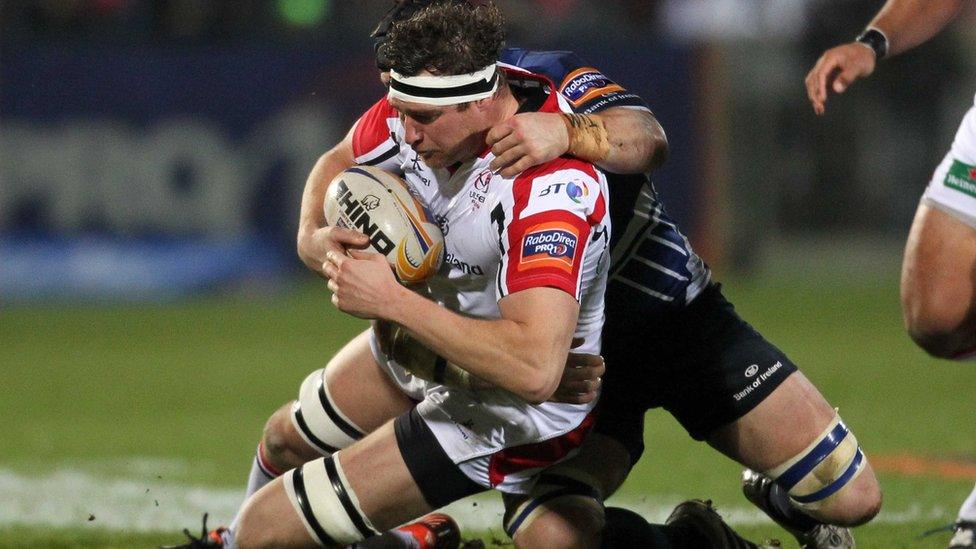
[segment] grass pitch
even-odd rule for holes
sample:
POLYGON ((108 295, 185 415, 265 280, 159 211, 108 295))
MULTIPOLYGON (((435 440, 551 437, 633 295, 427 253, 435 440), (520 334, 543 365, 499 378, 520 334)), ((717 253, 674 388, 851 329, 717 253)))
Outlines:
MULTIPOLYGON (((323 284, 315 281, 276 296, 215 296, 176 303, 141 306, 54 305, 0 308, 0 411, 4 448, 0 455, 0 547, 146 547, 178 541, 182 527, 198 530, 198 510, 209 509, 225 522, 239 499, 264 419, 278 406, 295 395, 300 380, 366 324, 335 312, 323 284)), ((972 393, 976 383, 976 364, 930 360, 910 343, 901 326, 896 280, 872 281, 812 279, 733 281, 725 290, 745 318, 786 351, 840 411, 879 471, 886 505, 876 522, 856 530, 859 547, 946 547, 947 533, 916 540, 921 532, 950 522, 976 479, 976 437, 972 393)), ((788 548, 796 545, 782 530, 755 514, 738 492, 739 467, 703 444, 693 442, 665 412, 649 413, 646 453, 620 493, 621 501, 661 521, 670 507, 687 497, 710 497, 741 533, 752 538, 780 538, 788 548)), ((466 531, 490 541, 493 533, 466 531)))

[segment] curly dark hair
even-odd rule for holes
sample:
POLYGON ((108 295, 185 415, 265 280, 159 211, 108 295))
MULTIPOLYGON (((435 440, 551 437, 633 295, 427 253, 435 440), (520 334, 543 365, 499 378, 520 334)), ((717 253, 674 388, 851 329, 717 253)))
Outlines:
POLYGON ((390 30, 384 48, 384 55, 391 68, 404 75, 413 76, 424 70, 443 75, 456 75, 474 72, 496 62, 505 40, 504 20, 498 8, 492 4, 476 5, 472 3, 460 4, 450 2, 433 4, 419 11, 409 19, 394 24, 390 30))

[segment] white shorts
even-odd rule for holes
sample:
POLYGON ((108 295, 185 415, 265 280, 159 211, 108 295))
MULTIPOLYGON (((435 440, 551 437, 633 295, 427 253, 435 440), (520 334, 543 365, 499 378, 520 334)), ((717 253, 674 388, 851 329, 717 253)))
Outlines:
MULTIPOLYGON (((588 417, 596 402, 583 405, 548 402, 538 405, 528 404, 510 393, 499 389, 481 390, 456 389, 418 378, 380 352, 375 337, 371 337, 370 344, 377 363, 410 398, 418 400, 417 411, 448 456, 468 478, 482 486, 513 494, 524 494, 530 491, 538 473, 546 467, 572 457, 593 422, 593 416, 588 417)), ((576 351, 595 353, 599 351, 599 330, 585 340, 592 343, 576 351)))
POLYGON ((971 107, 963 119, 948 153, 936 169, 921 199, 922 203, 942 210, 976 229, 976 107, 971 107))

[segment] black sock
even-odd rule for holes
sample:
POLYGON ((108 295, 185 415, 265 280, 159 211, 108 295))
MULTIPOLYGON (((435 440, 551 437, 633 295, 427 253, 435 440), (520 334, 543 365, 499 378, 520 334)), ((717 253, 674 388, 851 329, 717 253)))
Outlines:
POLYGON ((605 508, 605 525, 602 535, 601 549, 618 549, 638 547, 656 549, 672 549, 683 546, 672 544, 668 531, 673 529, 663 525, 652 524, 636 513, 622 508, 609 507, 605 508))
POLYGON ((675 549, 698 549, 712 546, 712 542, 700 532, 689 525, 660 525, 667 537, 669 543, 668 547, 675 549))

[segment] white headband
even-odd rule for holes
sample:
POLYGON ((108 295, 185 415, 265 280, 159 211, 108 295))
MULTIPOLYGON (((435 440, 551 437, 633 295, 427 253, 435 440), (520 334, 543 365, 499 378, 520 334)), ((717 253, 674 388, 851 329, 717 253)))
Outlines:
POLYGON ((489 97, 496 91, 498 84, 497 65, 493 63, 480 70, 472 73, 459 75, 439 75, 405 76, 394 70, 390 71, 391 80, 388 94, 388 98, 435 106, 445 106, 480 100, 489 97))

